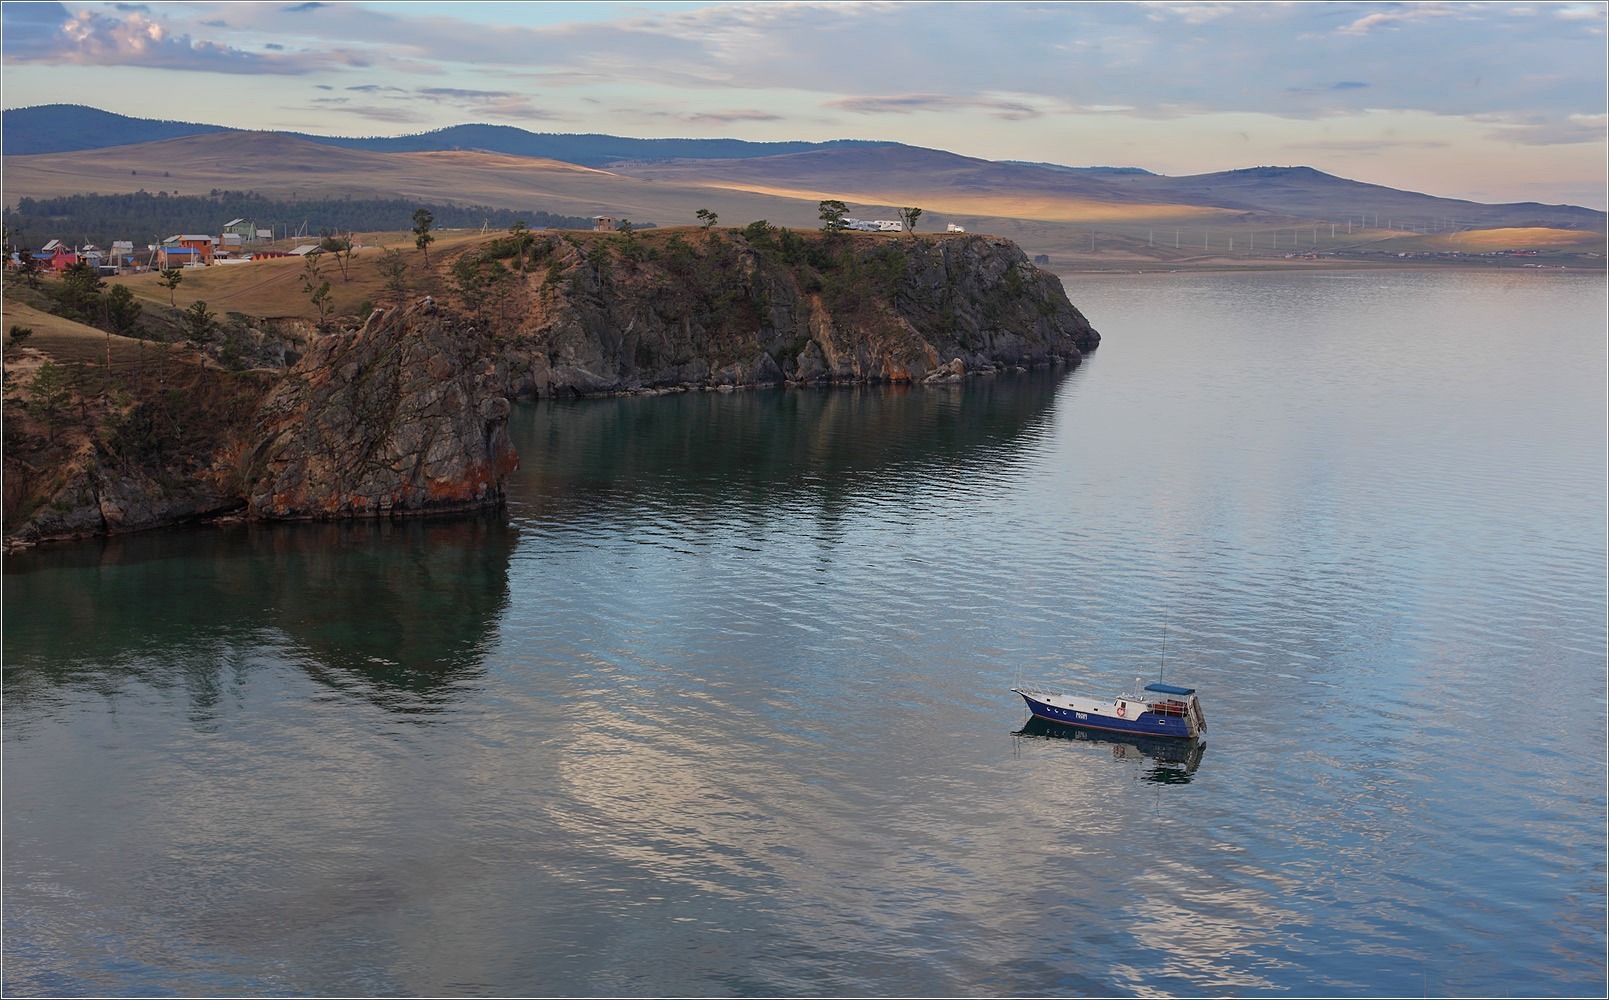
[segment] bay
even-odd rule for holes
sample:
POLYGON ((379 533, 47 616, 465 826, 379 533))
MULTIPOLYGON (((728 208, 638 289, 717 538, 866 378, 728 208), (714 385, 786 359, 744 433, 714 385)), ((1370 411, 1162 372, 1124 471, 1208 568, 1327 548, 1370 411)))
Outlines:
POLYGON ((517 406, 512 430, 523 461, 503 512, 435 521, 194 529, 43 548, 5 561, 5 973, 7 994, 439 994, 1582 995, 1605 985, 1605 295, 1601 275, 1399 272, 1069 276, 1068 293, 1106 338, 1080 369, 971 379, 960 387, 769 390, 517 406), (1018 679, 1100 697, 1156 675, 1200 689, 1211 729, 1200 757, 1163 760, 1126 744, 1025 734, 1018 679))

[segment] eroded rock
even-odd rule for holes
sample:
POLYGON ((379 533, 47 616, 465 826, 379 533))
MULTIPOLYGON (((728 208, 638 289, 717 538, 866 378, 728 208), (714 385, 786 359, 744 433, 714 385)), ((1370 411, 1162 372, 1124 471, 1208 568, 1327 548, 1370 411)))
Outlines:
POLYGON ((246 497, 251 517, 305 519, 387 516, 477 508, 501 500, 503 479, 519 462, 506 430, 510 407, 500 388, 492 358, 481 340, 427 300, 404 309, 377 311, 361 329, 323 337, 261 405, 254 424, 258 443, 248 458, 246 497))

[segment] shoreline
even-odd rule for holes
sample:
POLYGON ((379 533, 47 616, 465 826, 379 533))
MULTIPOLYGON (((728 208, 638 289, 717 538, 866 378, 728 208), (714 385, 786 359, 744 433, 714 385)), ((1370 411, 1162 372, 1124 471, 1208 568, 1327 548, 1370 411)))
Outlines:
POLYGON ((1093 275, 1171 275, 1197 273, 1319 273, 1354 272, 1440 271, 1467 273, 1493 273, 1502 272, 1568 274, 1609 274, 1604 266, 1493 264, 1462 262, 1343 262, 1339 261, 1278 263, 1271 262, 1239 264, 1231 262, 1173 265, 1096 267, 1041 264, 1037 266, 1062 278, 1093 275))

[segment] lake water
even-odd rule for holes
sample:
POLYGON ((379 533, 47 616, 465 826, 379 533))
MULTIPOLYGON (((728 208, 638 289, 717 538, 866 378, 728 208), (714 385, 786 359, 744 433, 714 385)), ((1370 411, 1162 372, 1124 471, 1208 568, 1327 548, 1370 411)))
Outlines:
POLYGON ((6 994, 443 994, 1590 995, 1605 987, 1605 286, 1601 275, 1406 273, 1075 277, 1066 284, 1106 341, 1080 370, 969 380, 962 388, 769 391, 517 406, 513 432, 523 460, 503 513, 430 522, 199 529, 48 548, 7 559, 4 583, 4 965, 6 994), (1200 756, 1149 753, 1126 744, 1025 734, 1018 679, 1103 697, 1145 676, 1198 687, 1211 729, 1200 756))

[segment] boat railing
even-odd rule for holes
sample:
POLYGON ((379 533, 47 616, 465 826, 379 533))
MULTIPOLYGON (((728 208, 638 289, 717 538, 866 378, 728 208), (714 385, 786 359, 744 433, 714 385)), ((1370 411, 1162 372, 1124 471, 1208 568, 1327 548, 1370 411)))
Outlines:
POLYGON ((1041 697, 1065 697, 1061 692, 1031 687, 1025 685, 1011 689, 1016 692, 1022 694, 1041 697))

